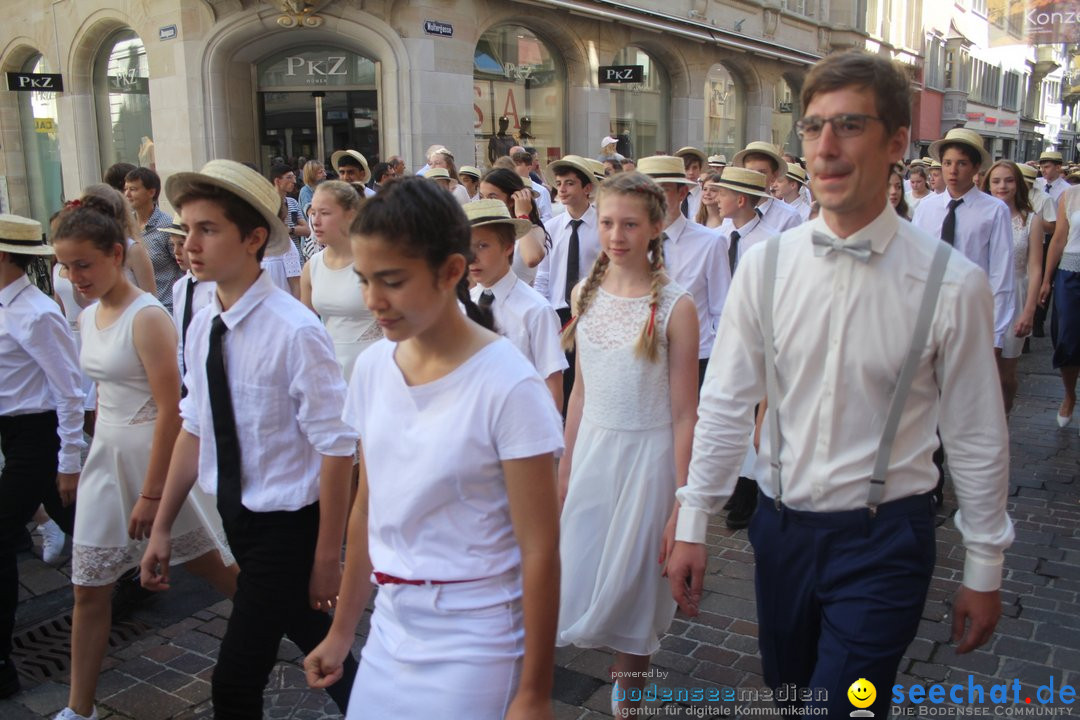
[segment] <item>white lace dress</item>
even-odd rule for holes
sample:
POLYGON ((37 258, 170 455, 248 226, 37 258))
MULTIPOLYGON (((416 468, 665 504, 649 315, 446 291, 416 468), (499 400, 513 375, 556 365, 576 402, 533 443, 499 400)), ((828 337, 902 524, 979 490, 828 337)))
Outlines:
POLYGON ((593 303, 579 321, 576 338, 577 358, 585 386, 583 414, 574 446, 568 493, 561 521, 560 551, 562 566, 561 602, 556 644, 607 648, 626 653, 649 655, 659 649, 659 637, 669 626, 676 608, 657 562, 663 529, 674 505, 675 469, 666 336, 667 321, 677 300, 689 293, 671 282, 664 288, 655 321, 661 343, 659 358, 655 363, 636 356, 633 348, 650 312, 649 297, 621 298, 599 289, 593 303))
MULTIPOLYGON (((73 542, 72 583, 84 586, 105 586, 139 563, 146 543, 127 537, 131 512, 143 486, 149 462, 157 409, 151 394, 146 373, 134 347, 133 322, 139 311, 167 312, 153 296, 143 292, 109 327, 98 328, 96 316, 100 304, 96 303, 85 309, 81 316, 82 346, 79 359, 83 369, 98 385, 98 413, 93 440, 79 481, 73 542)), ((172 563, 182 563, 215 549, 221 550, 227 565, 233 562, 213 499, 202 493, 196 485, 181 510, 173 527, 172 563)))
POLYGON ((1013 329, 1022 314, 1027 299, 1028 283, 1028 255, 1031 226, 1035 214, 1029 212, 1025 220, 1013 215, 1011 222, 1014 243, 1013 250, 1015 289, 1014 295, 1015 301, 1015 306, 1013 319, 1003 341, 1002 358, 1017 358, 1021 355, 1024 341, 1027 336, 1017 338, 1013 329))

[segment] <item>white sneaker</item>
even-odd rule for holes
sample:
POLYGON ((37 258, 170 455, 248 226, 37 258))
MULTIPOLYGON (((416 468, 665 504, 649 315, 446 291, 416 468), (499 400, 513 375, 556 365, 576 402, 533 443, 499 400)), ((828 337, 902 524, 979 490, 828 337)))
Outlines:
POLYGON ((83 716, 76 713, 69 707, 65 707, 53 720, 98 720, 98 715, 95 707, 90 716, 83 716))
POLYGON ((66 537, 62 529, 51 519, 39 526, 43 540, 42 551, 43 561, 51 565, 56 565, 60 563, 65 545, 66 537))

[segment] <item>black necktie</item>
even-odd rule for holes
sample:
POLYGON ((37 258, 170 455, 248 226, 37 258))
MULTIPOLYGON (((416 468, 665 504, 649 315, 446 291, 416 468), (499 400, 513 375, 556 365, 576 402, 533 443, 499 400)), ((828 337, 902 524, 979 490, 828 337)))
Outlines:
POLYGON ((242 508, 241 495, 241 480, 242 474, 240 448, 233 406, 229 389, 224 360, 223 339, 228 329, 220 315, 213 319, 206 365, 208 386, 217 456, 218 482, 217 506, 222 516, 226 518, 236 518, 242 508))
POLYGON ((689 218, 689 194, 687 197, 682 200, 681 205, 681 213, 685 218, 689 218))
POLYGON ((568 251, 566 269, 566 278, 564 294, 564 300, 569 307, 573 288, 577 283, 580 277, 580 243, 578 230, 583 221, 579 219, 569 221, 572 228, 568 246, 568 251))
POLYGON ((948 211, 943 223, 941 230, 941 239, 951 245, 955 244, 956 220, 955 210, 958 206, 963 203, 963 198, 949 200, 948 211))
MULTIPOLYGON (((194 277, 188 278, 185 294, 185 303, 182 316, 181 333, 181 346, 185 348, 187 334, 193 313, 192 305, 193 297, 193 292, 197 281, 194 277)), ((182 368, 186 374, 186 362, 182 356, 182 368)))
POLYGON ((761 207, 755 207, 755 212, 757 216, 759 219, 763 219, 763 211, 759 208, 761 207))
POLYGON ((490 308, 493 304, 495 298, 493 292, 489 289, 484 289, 481 294, 478 303, 479 307, 484 308, 490 308))
POLYGON ((732 275, 734 274, 737 262, 738 250, 738 242, 741 237, 739 231, 733 231, 730 235, 730 239, 728 251, 729 268, 732 275))

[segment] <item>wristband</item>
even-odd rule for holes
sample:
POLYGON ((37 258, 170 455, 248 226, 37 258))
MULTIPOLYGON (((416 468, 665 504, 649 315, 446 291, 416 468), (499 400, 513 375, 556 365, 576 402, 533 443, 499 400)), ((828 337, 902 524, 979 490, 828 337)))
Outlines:
POLYGON ((517 218, 520 219, 527 220, 531 220, 530 216, 527 214, 523 214, 521 215, 517 215, 517 218))

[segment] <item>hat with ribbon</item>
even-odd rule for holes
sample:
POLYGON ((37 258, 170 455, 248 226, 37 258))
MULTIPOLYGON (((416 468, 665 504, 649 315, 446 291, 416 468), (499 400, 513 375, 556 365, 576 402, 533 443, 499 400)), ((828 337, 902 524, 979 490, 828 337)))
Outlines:
POLYGON ((44 240, 41 224, 35 220, 12 214, 0 214, 0 252, 23 255, 45 256, 54 254, 53 247, 44 240))
POLYGON ((981 136, 976 132, 967 128, 953 128, 947 132, 945 137, 931 144, 929 150, 931 157, 940 162, 942 158, 942 149, 948 146, 957 144, 972 148, 978 153, 981 163, 978 169, 984 170, 992 164, 992 158, 985 148, 981 136))
POLYGON ((476 227, 497 224, 507 224, 515 229, 515 238, 519 238, 530 232, 533 226, 529 220, 511 217, 509 210, 505 202, 497 199, 482 199, 466 203, 462 207, 471 226, 476 227))
POLYGON ((639 159, 636 166, 637 171, 650 177, 659 184, 671 183, 695 186, 699 183, 686 177, 683 160, 679 157, 673 156, 650 156, 639 159))
POLYGON ((706 182, 704 188, 721 188, 758 197, 770 197, 766 185, 766 176, 759 172, 735 166, 728 166, 723 169, 720 180, 706 182))

